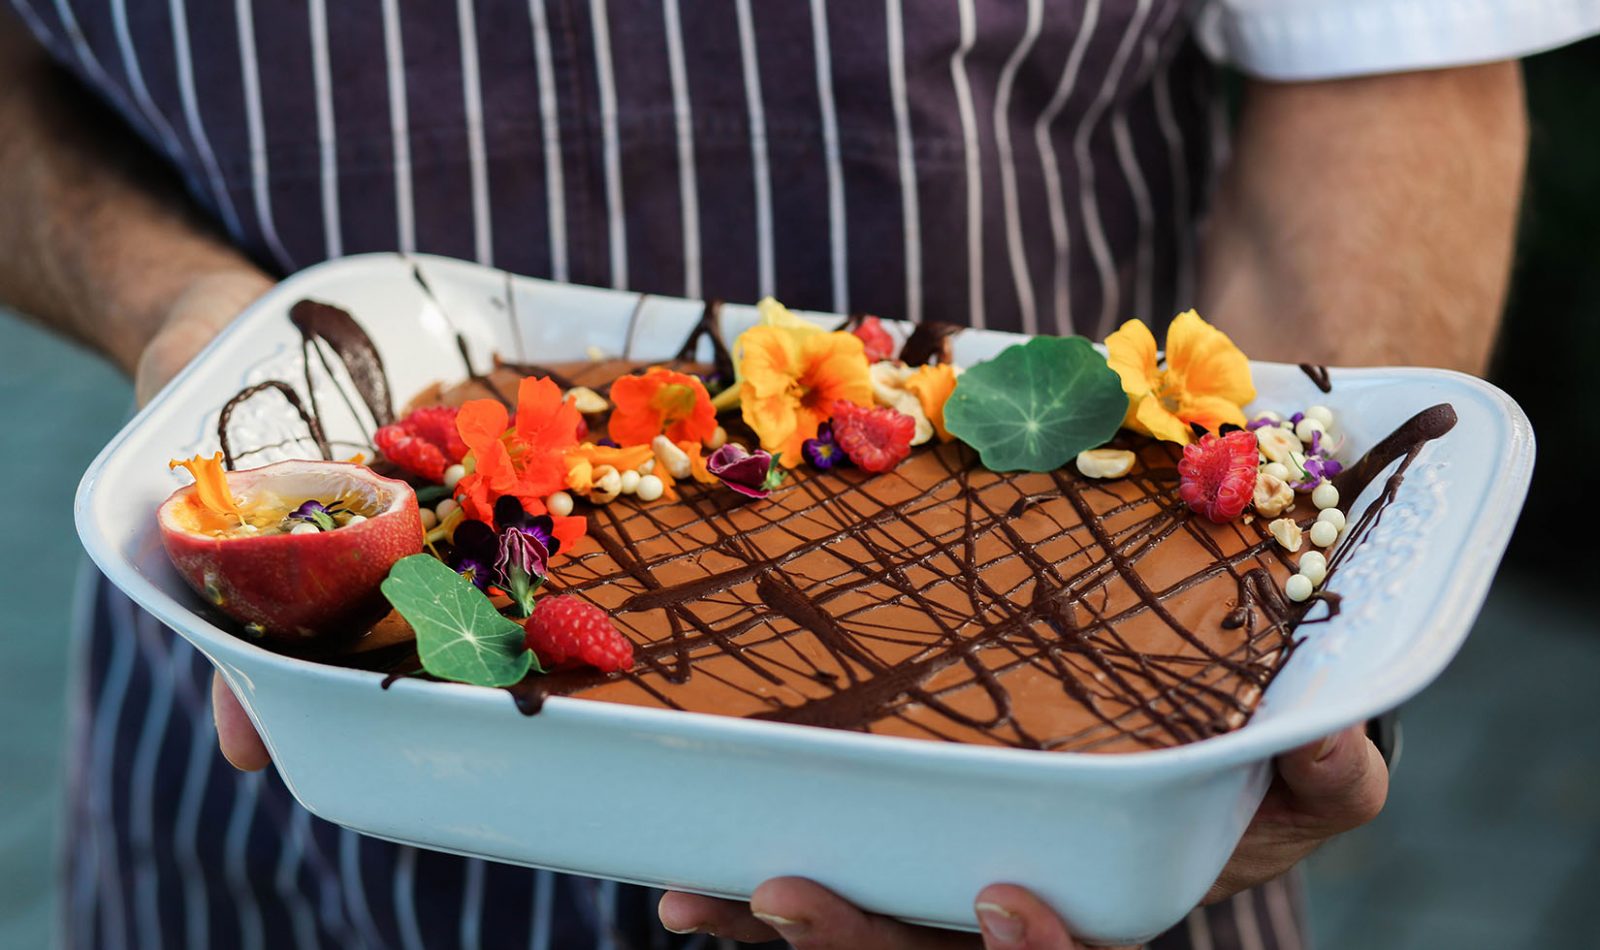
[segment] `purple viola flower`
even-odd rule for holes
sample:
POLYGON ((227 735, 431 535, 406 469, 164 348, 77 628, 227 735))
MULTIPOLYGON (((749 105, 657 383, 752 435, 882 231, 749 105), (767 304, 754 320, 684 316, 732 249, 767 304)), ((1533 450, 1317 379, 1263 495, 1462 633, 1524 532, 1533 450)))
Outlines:
POLYGON ((1297 426, 1305 417, 1304 412, 1297 412, 1290 416, 1288 421, 1292 424, 1297 426))
POLYGON ((1321 441, 1322 435, 1322 431, 1317 429, 1313 429, 1309 449, 1309 454, 1314 456, 1322 454, 1321 441))
POLYGON ((1265 416, 1261 416, 1247 423, 1246 428, 1252 432, 1259 429, 1277 424, 1272 418, 1265 416))
POLYGON ((512 496, 502 496, 496 503, 494 510, 495 523, 502 532, 513 529, 530 535, 540 543, 549 555, 553 555, 559 551, 560 545, 553 533, 553 520, 547 515, 530 516, 520 501, 512 496))
POLYGON ((823 422, 819 426, 816 438, 805 440, 802 445, 802 455, 814 468, 824 471, 831 469, 845 459, 845 455, 834 439, 830 422, 823 422))
POLYGON ((764 499, 771 493, 767 483, 772 466, 772 456, 764 450, 757 449, 754 453, 748 452, 740 445, 730 442, 715 451, 707 461, 707 470, 730 488, 750 498, 764 499))
POLYGON ((531 577, 542 577, 547 573, 549 553, 548 547, 540 538, 539 534, 534 531, 508 527, 499 534, 495 566, 500 578, 508 583, 513 570, 519 570, 531 577))
POLYGON ((322 531, 330 531, 338 526, 333 517, 336 511, 315 500, 308 500, 300 505, 297 509, 286 516, 285 521, 286 528, 291 528, 301 523, 310 524, 322 531))
POLYGON ((453 534, 450 565, 456 572, 465 576, 479 588, 485 590, 498 584, 497 565, 499 542, 494 530, 481 521, 467 520, 456 527, 453 534))
POLYGON ((512 527, 504 530, 500 535, 495 569, 501 586, 516 604, 523 617, 532 613, 534 592, 543 584, 549 553, 534 534, 512 527))

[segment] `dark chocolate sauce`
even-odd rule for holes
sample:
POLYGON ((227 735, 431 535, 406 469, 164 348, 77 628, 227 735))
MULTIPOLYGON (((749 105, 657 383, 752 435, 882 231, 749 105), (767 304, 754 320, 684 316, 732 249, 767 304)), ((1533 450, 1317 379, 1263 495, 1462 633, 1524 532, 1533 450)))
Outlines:
POLYGON ((916 366, 925 365, 936 361, 945 364, 951 363, 953 338, 963 327, 948 322, 930 321, 917 324, 901 350, 900 359, 908 365, 916 366))
POLYGON ((1299 363, 1299 367, 1323 393, 1330 393, 1332 389, 1331 378, 1327 367, 1319 364, 1299 363))

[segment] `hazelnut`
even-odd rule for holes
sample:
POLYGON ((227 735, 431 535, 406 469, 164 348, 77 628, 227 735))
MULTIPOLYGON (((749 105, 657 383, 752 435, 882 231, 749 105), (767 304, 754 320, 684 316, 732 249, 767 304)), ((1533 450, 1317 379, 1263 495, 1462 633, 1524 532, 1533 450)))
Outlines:
POLYGON ((1116 449, 1091 449, 1079 453, 1076 458, 1076 466, 1081 474, 1089 478, 1104 479, 1119 478, 1128 474, 1135 461, 1135 455, 1132 451, 1116 449))
POLYGON ((1276 517, 1293 505, 1295 498, 1293 489, 1282 479, 1272 474, 1262 472, 1257 475, 1253 496, 1253 505, 1260 514, 1269 517, 1276 517))
POLYGON ((1301 441, 1291 432, 1281 428, 1270 426, 1265 426, 1254 431, 1260 451, 1269 461, 1283 464, 1291 469, 1297 466, 1291 465, 1293 455, 1303 454, 1301 441))
POLYGON ((604 412, 610 408, 609 402, 597 392, 585 386, 574 386, 566 391, 566 396, 573 399, 575 408, 582 414, 591 414, 604 412))
POLYGON ((674 479, 683 479, 690 476, 692 464, 689 455, 664 435, 657 435, 651 443, 656 459, 674 479))
POLYGON ((592 475, 593 485, 589 494, 590 501, 597 504, 606 504, 612 502, 621 494, 622 484, 621 476, 615 467, 608 465, 602 465, 595 468, 592 475))
POLYGON ((1302 545, 1302 530, 1294 520, 1287 518, 1279 518, 1269 523, 1268 528, 1269 532, 1283 548, 1291 552, 1298 552, 1302 545))

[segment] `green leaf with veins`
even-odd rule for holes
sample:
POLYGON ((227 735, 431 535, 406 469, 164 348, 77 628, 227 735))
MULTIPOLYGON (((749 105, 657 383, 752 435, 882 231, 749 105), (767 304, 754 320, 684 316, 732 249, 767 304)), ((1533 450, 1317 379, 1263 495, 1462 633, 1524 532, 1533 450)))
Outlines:
POLYGON ((438 678, 483 686, 507 686, 517 682, 538 665, 533 653, 525 648, 523 626, 501 615, 489 598, 472 583, 429 554, 418 554, 396 561, 380 589, 415 632, 419 656, 425 670, 438 678))
POLYGON ((1051 471, 1064 465, 1082 451, 1104 445, 1118 430, 1129 405, 1118 375, 1108 367, 1106 359, 1083 337, 1039 337, 1004 350, 994 358, 964 371, 945 407, 945 423, 950 432, 979 452, 984 466, 994 471, 1051 471))

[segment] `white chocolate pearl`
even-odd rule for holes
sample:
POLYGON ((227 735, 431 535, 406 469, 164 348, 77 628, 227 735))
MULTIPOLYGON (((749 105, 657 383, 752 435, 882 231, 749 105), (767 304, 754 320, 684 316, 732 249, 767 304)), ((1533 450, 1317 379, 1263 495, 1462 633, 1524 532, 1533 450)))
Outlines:
POLYGON ((1294 426, 1294 433, 1299 440, 1305 443, 1311 442, 1314 432, 1321 432, 1325 433, 1326 429, 1322 423, 1308 416, 1303 418, 1294 426))
POLYGON ((1270 462, 1261 469, 1261 474, 1269 475, 1285 482, 1289 481, 1290 473, 1288 468, 1280 462, 1270 462))
POLYGON ((308 522, 299 522, 288 532, 292 535, 301 535, 319 533, 319 530, 317 526, 308 522))
POLYGON ((1325 555, 1317 551, 1307 551, 1298 561, 1299 573, 1309 578, 1314 585, 1320 585, 1327 575, 1327 567, 1325 555))
POLYGON ((546 506, 550 514, 557 517, 565 517, 571 515, 574 507, 574 501, 570 494, 564 491, 556 491, 546 499, 546 506))
POLYGON ((1309 531, 1311 542, 1318 547, 1328 547, 1336 541, 1338 536, 1338 531, 1331 523, 1324 521, 1317 521, 1309 531))
POLYGON ((346 521, 345 526, 353 526, 364 522, 368 520, 365 516, 358 514, 353 515, 346 521))
POLYGON ((454 464, 447 467, 443 473, 443 483, 448 490, 453 490, 466 473, 464 466, 460 464, 454 464))
POLYGON ((1305 419, 1312 419, 1320 423, 1325 431, 1332 428, 1334 420, 1332 410, 1325 406, 1315 405, 1305 409, 1304 415, 1305 419))
POLYGON ((1335 508, 1339 502, 1339 494, 1337 488, 1331 482, 1325 481, 1318 484, 1312 492, 1312 502, 1319 509, 1326 509, 1335 508))
POLYGON ((436 506, 435 511, 437 516, 441 521, 446 518, 458 508, 459 504, 452 498, 447 498, 440 501, 436 506))
POLYGON ((1285 593, 1292 602, 1302 602, 1308 599, 1312 594, 1314 587, 1312 580, 1303 573, 1297 573, 1288 579, 1285 586, 1285 593))
POLYGON ((621 490, 623 494, 634 494, 638 487, 641 477, 637 471, 633 470, 628 470, 621 473, 620 477, 621 481, 621 490))
POLYGON ((664 494, 664 484, 658 476, 651 474, 640 477, 637 485, 635 494, 640 501, 649 502, 659 499, 664 494))
POLYGON ((1343 511, 1336 507, 1331 506, 1321 509, 1316 521, 1332 524, 1336 531, 1343 531, 1346 525, 1346 517, 1343 511))
POLYGON ((430 530, 438 525, 438 518, 434 510, 426 507, 422 507, 419 512, 421 523, 425 530, 430 530))

